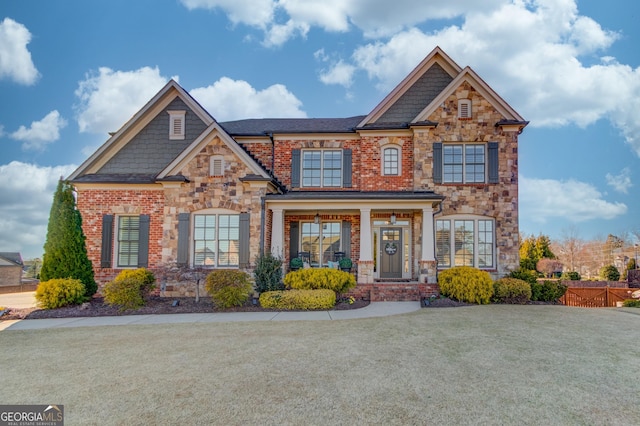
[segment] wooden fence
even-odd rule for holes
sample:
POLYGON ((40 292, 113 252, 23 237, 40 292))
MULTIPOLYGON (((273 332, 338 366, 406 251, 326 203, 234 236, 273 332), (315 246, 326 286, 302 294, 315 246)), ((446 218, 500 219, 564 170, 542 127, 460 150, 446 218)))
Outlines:
POLYGON ((624 288, 612 288, 608 287, 594 288, 584 288, 572 287, 567 289, 565 295, 560 299, 561 303, 567 306, 582 307, 616 307, 617 303, 631 298, 632 289, 624 288))

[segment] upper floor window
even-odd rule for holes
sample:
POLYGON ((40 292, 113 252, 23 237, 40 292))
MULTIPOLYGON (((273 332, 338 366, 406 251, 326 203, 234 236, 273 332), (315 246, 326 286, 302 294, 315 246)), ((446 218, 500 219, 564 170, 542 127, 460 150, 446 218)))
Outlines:
POLYGON ((443 183, 485 183, 485 145, 477 144, 443 144, 443 183))
POLYGON ((494 220, 481 218, 452 217, 436 220, 436 255, 439 267, 466 266, 471 266, 479 268, 490 269, 494 267, 495 239, 494 220))
POLYGON ((210 170, 209 172, 210 176, 223 176, 224 174, 224 157, 220 155, 215 155, 210 157, 210 170))
POLYGON ((467 119, 472 117, 471 103, 471 99, 462 99, 458 100, 458 118, 460 118, 467 119))
POLYGON ((168 111, 169 117, 170 117, 169 124, 169 140, 181 140, 185 139, 185 119, 186 111, 181 110, 179 111, 168 111))
POLYGON ((302 153, 302 187, 340 187, 342 184, 342 150, 304 150, 302 153))
POLYGON ((224 267, 235 266, 239 266, 240 224, 239 215, 235 214, 194 214, 193 242, 194 246, 194 266, 224 267))
POLYGON ((400 149, 396 147, 383 147, 382 163, 382 167, 383 175, 400 175, 401 172, 400 167, 400 149))

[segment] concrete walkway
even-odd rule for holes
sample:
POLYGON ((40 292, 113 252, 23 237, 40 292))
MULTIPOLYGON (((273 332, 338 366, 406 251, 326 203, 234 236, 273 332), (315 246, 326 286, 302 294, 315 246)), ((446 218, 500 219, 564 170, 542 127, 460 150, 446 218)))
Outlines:
MULTIPOLYGON (((32 330, 36 329, 123 325, 140 324, 204 323, 262 321, 339 320, 378 317, 402 314, 420 310, 420 302, 415 302, 374 302, 363 308, 350 310, 297 312, 284 311, 280 312, 248 312, 214 313, 167 314, 153 315, 132 315, 101 317, 88 317, 18 320, 10 320, 0 321, 0 331, 7 330, 32 330)), ((34 306, 33 292, 0 295, 0 306, 19 308, 34 306), (19 302, 23 305, 15 305, 19 302)))

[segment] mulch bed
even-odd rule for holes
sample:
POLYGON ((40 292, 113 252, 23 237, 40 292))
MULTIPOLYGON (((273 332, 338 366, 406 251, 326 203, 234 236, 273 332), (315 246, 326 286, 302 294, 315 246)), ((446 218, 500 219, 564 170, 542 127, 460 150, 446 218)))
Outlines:
MULTIPOLYGON (((271 310, 256 306, 249 302, 242 306, 225 309, 216 308, 210 297, 201 297, 197 304, 194 297, 173 298, 159 297, 151 297, 147 299, 146 305, 138 309, 121 311, 119 308, 105 304, 103 298, 96 297, 89 302, 82 305, 77 305, 47 310, 35 308, 15 309, 11 308, 1 316, 0 320, 35 319, 81 317, 161 314, 192 313, 237 312, 258 312, 271 310), (173 307, 174 301, 179 302, 173 307)), ((368 305, 370 301, 356 300, 352 304, 345 302, 339 302, 335 305, 334 310, 358 309, 368 305)))

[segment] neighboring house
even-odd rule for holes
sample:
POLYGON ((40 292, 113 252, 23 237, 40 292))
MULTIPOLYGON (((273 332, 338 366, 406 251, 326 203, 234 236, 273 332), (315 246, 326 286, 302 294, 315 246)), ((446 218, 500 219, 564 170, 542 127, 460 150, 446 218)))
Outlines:
POLYGON ((89 255, 100 283, 110 280, 122 269, 143 266, 155 269, 172 266, 252 269, 256 256, 266 249, 282 257, 286 262, 304 252, 312 266, 325 265, 343 255, 353 259, 358 286, 354 294, 374 298, 416 298, 437 290, 437 271, 457 265, 468 265, 487 270, 496 278, 518 267, 518 136, 528 123, 498 95, 469 67, 462 68, 437 47, 367 115, 346 118, 310 119, 250 119, 219 123, 173 80, 152 99, 69 177, 77 191, 89 255))
POLYGON ((23 262, 20 253, 12 252, 0 252, 0 286, 17 286, 21 285, 23 266, 23 262))

